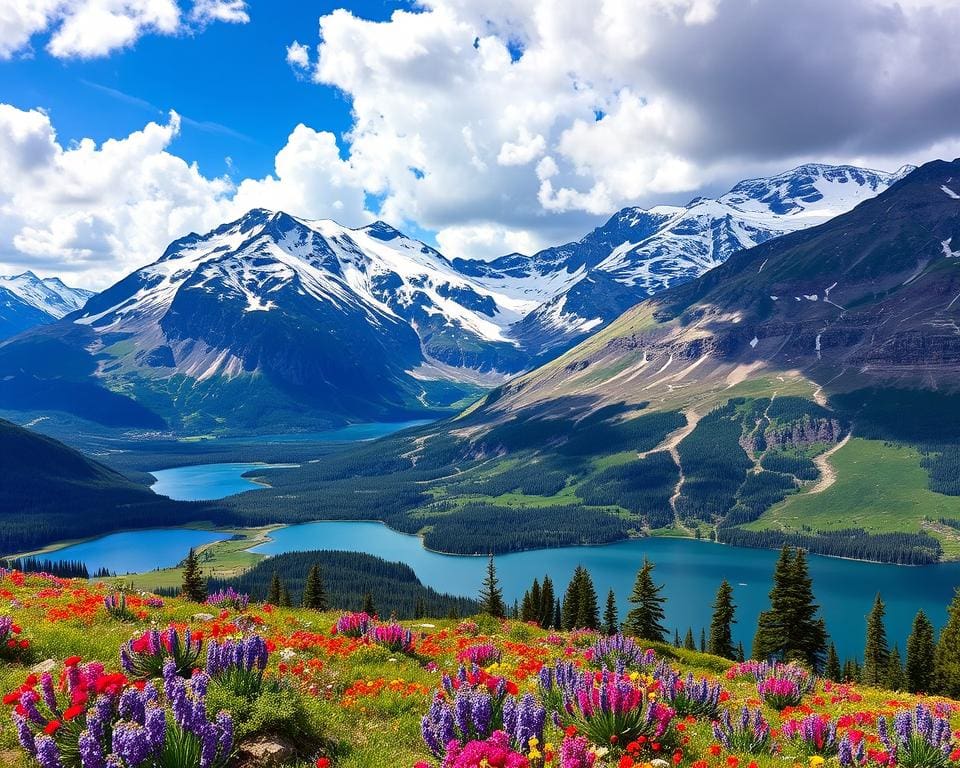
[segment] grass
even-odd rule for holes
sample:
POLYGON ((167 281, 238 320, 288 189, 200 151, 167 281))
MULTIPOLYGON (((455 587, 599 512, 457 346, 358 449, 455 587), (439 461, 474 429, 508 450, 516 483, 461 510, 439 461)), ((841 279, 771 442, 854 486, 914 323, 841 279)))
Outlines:
MULTIPOLYGON (((757 530, 779 528, 795 530, 805 526, 819 530, 835 530, 860 526, 871 533, 905 531, 919 532, 927 519, 960 518, 960 498, 937 493, 929 490, 927 471, 920 465, 920 453, 912 447, 855 437, 828 459, 836 472, 836 481, 821 493, 800 492, 768 510, 756 521, 743 527, 757 530)), ((942 531, 930 531, 943 543, 945 558, 960 558, 960 540, 942 531)))
MULTIPOLYGON (((519 693, 536 692, 537 670, 562 659, 586 664, 585 651, 596 635, 548 631, 515 621, 500 622, 482 615, 469 624, 449 619, 426 619, 402 622, 417 636, 415 655, 395 654, 373 643, 333 636, 330 630, 340 613, 251 605, 248 612, 273 647, 266 677, 278 686, 248 703, 212 684, 209 706, 232 711, 240 735, 284 734, 304 750, 296 760, 278 764, 276 768, 309 768, 320 754, 330 758, 332 768, 408 768, 422 761, 437 766, 420 737, 420 722, 444 673, 457 669, 457 652, 468 644, 493 643, 503 654, 502 661, 486 670, 517 685, 519 693)), ((139 606, 137 620, 125 624, 110 617, 102 607, 105 586, 33 576, 0 577, 0 589, 11 603, 8 608, 32 645, 26 657, 16 661, 0 661, 0 690, 13 691, 23 683, 33 664, 47 660, 57 676, 67 656, 102 662, 109 671, 117 670, 119 646, 151 625, 163 627, 172 622, 211 634, 236 631, 237 612, 227 611, 212 621, 199 616, 207 607, 173 598, 156 607, 139 606)), ((720 682, 726 694, 721 705, 736 714, 742 705, 759 706, 774 729, 795 715, 759 704, 753 678, 727 676, 731 661, 660 643, 647 644, 679 673, 720 682)), ((678 768, 699 764, 712 768, 756 762, 758 768, 780 768, 785 765, 814 765, 787 740, 777 738, 777 749, 750 754, 719 750, 711 731, 710 717, 684 722, 682 752, 675 758, 678 768)), ((857 726, 874 739, 876 717, 914 706, 918 697, 862 686, 833 686, 819 682, 815 691, 804 696, 803 709, 834 718, 865 712, 857 726)), ((0 764, 7 768, 35 768, 17 744, 14 727, 7 712, 0 714, 0 764)), ((558 748, 564 733, 548 719, 544 742, 558 748)), ((596 768, 624 765, 615 751, 596 760, 596 768)), ((953 702, 952 728, 960 726, 960 708, 953 702)))

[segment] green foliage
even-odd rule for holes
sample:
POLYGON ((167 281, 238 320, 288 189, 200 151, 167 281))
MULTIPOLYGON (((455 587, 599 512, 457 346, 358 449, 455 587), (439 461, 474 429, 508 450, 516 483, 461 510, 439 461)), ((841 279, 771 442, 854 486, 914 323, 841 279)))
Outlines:
POLYGON ((731 659, 735 658, 735 650, 732 637, 732 624, 737 622, 734 617, 736 605, 733 602, 733 590, 728 581, 723 580, 718 590, 713 606, 713 612, 710 626, 709 641, 707 649, 710 654, 731 659))
MULTIPOLYGON (((325 588, 319 563, 315 563, 309 570, 304 588, 302 602, 303 607, 319 611, 324 611, 328 609, 328 602, 326 588, 325 588)), ((418 609, 425 610, 425 608, 422 604, 422 598, 418 598, 419 601, 417 605, 418 609)))
POLYGON ((916 693, 931 692, 935 690, 936 680, 935 670, 936 648, 933 625, 922 610, 916 614, 906 648, 907 654, 905 671, 908 691, 916 693))
POLYGON ((493 554, 488 558, 487 572, 478 599, 481 611, 494 618, 504 618, 506 614, 506 607, 503 600, 503 593, 498 580, 493 554))
POLYGON ((810 481, 817 479, 819 473, 813 461, 800 449, 787 448, 785 449, 771 449, 766 452, 761 461, 761 465, 765 470, 794 476, 801 480, 810 481))
POLYGON ((301 748, 304 754, 308 754, 321 741, 323 730, 322 714, 312 697, 306 697, 285 686, 269 686, 258 696, 251 699, 233 692, 228 688, 218 685, 211 685, 207 700, 208 712, 213 713, 225 709, 233 714, 237 740, 241 741, 250 735, 284 736, 301 748))
POLYGON ((662 595, 663 585, 656 586, 652 577, 654 566, 646 557, 638 573, 629 600, 634 607, 629 611, 623 628, 629 633, 648 640, 664 642, 667 635, 666 628, 661 624, 665 616, 663 606, 666 600, 662 595))
POLYGON ((875 601, 867 620, 867 627, 863 666, 861 677, 863 683, 880 687, 886 680, 890 654, 887 642, 886 631, 884 623, 885 607, 880 595, 876 595, 875 601))
POLYGON ((199 603, 205 600, 207 596, 207 586, 203 576, 195 550, 191 547, 184 564, 181 593, 188 600, 199 603))
POLYGON ((571 580, 565 593, 562 605, 562 618, 564 628, 569 630, 576 629, 600 629, 599 611, 596 591, 589 573, 583 566, 578 565, 575 569, 571 580))
POLYGON ((679 470, 668 451, 659 451, 643 458, 610 467, 598 473, 577 487, 576 494, 587 504, 595 506, 617 505, 646 518, 649 528, 665 527, 673 522, 673 514, 669 502, 679 478, 679 470))
POLYGON ((948 609, 948 620, 946 625, 941 631, 935 654, 936 691, 952 698, 960 698, 960 588, 958 588, 948 609))
POLYGON ((608 592, 603 618, 603 630, 608 635, 613 635, 617 633, 619 629, 619 616, 614 592, 611 588, 608 592))

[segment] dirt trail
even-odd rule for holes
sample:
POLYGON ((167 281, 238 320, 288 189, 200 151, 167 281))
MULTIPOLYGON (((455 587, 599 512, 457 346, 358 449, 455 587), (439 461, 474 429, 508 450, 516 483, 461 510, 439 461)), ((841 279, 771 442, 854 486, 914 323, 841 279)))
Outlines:
POLYGON ((679 478, 669 502, 670 506, 674 513, 675 525, 690 533, 690 529, 683 525, 676 513, 676 503, 680 496, 685 478, 677 447, 681 441, 694 431, 701 417, 693 408, 682 411, 688 423, 668 434, 665 439, 651 450, 638 453, 638 458, 644 458, 654 453, 666 450, 670 453, 679 470, 679 478))
POLYGON ((815 494, 823 492, 833 485, 836 480, 836 472, 829 460, 831 456, 847 444, 850 438, 849 432, 841 441, 828 450, 814 457, 813 461, 820 473, 820 477, 814 486, 809 489, 806 494, 815 494))

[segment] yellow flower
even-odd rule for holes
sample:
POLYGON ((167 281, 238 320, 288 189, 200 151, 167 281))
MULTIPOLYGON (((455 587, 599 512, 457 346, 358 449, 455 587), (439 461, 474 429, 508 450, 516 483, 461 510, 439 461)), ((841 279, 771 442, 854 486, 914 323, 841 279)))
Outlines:
POLYGON ((825 759, 821 756, 815 755, 810 757, 809 762, 810 768, 819 768, 825 763, 825 759))

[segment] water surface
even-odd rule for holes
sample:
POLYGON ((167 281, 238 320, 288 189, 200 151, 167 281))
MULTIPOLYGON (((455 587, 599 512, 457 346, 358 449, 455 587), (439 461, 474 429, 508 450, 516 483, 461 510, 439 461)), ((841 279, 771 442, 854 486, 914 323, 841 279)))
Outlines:
POLYGON ((227 496, 260 488, 264 486, 243 475, 256 470, 278 470, 295 466, 287 464, 241 463, 221 463, 189 466, 150 471, 157 481, 151 488, 155 493, 180 501, 200 501, 221 499, 227 496))

